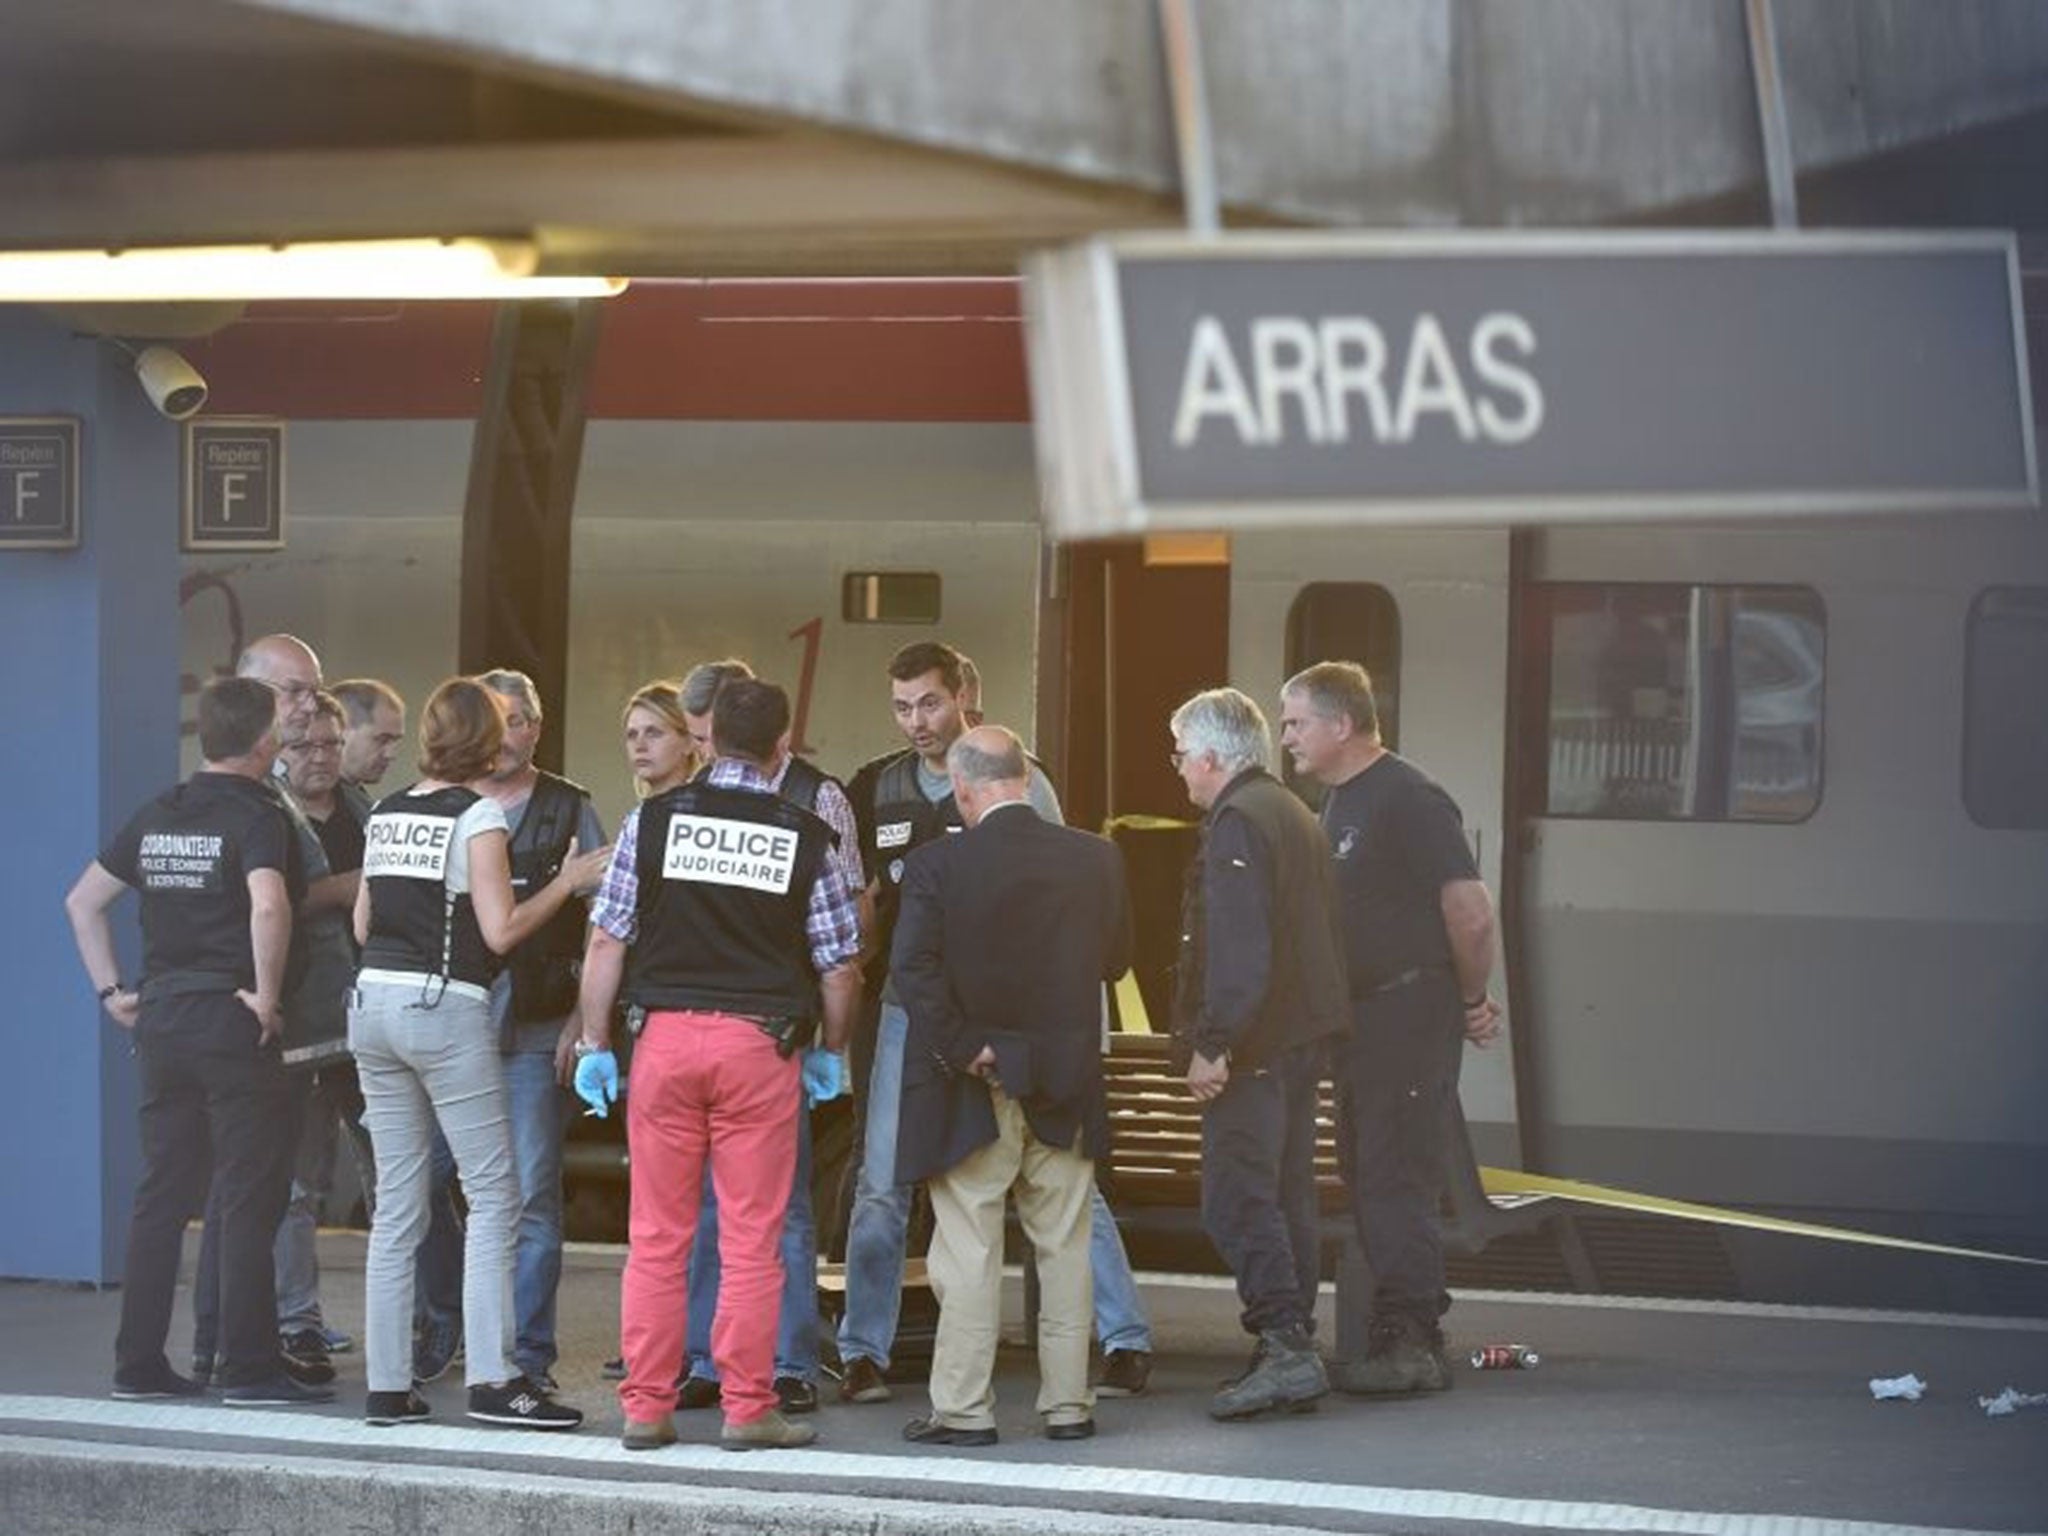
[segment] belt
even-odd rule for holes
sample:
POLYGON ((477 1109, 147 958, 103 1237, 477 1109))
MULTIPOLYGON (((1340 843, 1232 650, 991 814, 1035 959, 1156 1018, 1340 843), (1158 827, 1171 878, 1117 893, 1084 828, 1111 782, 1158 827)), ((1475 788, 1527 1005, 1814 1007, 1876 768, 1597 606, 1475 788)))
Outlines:
POLYGON ((435 994, 445 993, 489 1003, 489 989, 474 983, 433 974, 365 967, 356 974, 358 987, 364 983, 397 987, 409 987, 423 991, 437 983, 442 983, 435 994))
POLYGON ((1376 996, 1405 988, 1433 976, 1450 974, 1450 966, 1443 964, 1433 964, 1408 969, 1367 988, 1362 996, 1376 996))

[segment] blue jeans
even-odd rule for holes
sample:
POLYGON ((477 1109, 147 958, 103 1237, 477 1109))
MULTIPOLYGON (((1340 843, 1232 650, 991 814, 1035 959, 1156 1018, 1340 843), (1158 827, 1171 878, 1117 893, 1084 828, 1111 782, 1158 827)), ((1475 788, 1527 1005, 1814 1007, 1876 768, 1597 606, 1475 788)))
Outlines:
POLYGON ((516 1230, 514 1269, 515 1366, 527 1375, 549 1371, 557 1360, 556 1309, 563 1250, 563 1141, 565 1130, 566 1091, 557 1082, 552 1048, 545 1052, 526 1050, 502 1058, 521 1205, 516 1230))
MULTIPOLYGON (((816 1275, 816 1234, 812 1203, 812 1141, 808 1108, 800 1107, 797 1117, 797 1155, 790 1200, 785 1214, 779 1249, 785 1277, 778 1318, 774 1377, 815 1381, 820 1343, 816 1275)), ((717 1382, 719 1374, 711 1356, 712 1328, 721 1273, 718 1246, 718 1208, 708 1160, 688 1273, 687 1364, 690 1376, 717 1382)))
MULTIPOLYGON (((842 1362, 865 1358, 886 1369, 898 1321, 912 1187, 894 1182, 895 1150, 908 1019, 900 1005, 884 1002, 881 1009, 875 1057, 869 1081, 862 1155, 848 1231, 845 1310, 837 1336, 842 1362)), ((1105 1350, 1151 1351, 1150 1329, 1114 1218, 1098 1187, 1092 1194, 1091 1242, 1096 1330, 1105 1350)))

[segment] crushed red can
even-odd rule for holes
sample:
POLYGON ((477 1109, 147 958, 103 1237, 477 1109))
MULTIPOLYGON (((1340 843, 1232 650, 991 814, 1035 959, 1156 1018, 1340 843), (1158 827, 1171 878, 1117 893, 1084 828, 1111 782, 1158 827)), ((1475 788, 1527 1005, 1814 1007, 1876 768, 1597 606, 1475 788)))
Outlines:
POLYGON ((1498 1343, 1484 1345, 1474 1349, 1469 1358, 1473 1369, 1486 1370, 1535 1369, 1540 1363, 1541 1356, 1527 1345, 1516 1343, 1498 1343))

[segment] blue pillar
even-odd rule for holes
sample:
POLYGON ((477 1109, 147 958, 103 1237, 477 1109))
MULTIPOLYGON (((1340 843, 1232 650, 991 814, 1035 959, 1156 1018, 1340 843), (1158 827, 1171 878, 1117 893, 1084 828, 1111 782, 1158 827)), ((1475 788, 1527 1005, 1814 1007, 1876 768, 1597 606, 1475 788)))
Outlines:
MULTIPOLYGON (((0 1276, 100 1282, 120 1278, 136 1166, 135 1071, 125 1035, 99 1011, 75 953, 61 901, 72 880, 136 806, 174 781, 179 764, 179 430, 150 407, 124 353, 106 343, 83 338, 36 311, 0 306, 0 416, 69 415, 81 421, 82 547, 64 552, 0 550, 0 698, 7 705, 0 740, 0 780, 9 790, 9 855, 0 884, 0 1051, 11 1065, 7 1108, 0 1121, 0 1276)), ((115 908, 125 977, 136 975, 138 948, 133 897, 115 908)))

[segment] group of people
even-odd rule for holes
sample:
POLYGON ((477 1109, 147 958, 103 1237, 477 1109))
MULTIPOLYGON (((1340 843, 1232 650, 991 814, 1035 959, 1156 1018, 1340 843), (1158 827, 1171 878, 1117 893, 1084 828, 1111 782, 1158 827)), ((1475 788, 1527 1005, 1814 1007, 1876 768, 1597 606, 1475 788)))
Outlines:
MULTIPOLYGON (((820 1348, 808 1108, 849 1090, 848 1049, 861 1038, 860 1142, 837 1349, 842 1402, 886 1401, 914 1190, 926 1186, 935 1223, 927 1267, 940 1307, 927 1412, 903 1431, 925 1445, 991 1444, 1005 1201, 1013 1197, 1041 1275, 1039 1413, 1052 1440, 1093 1435, 1095 1397, 1143 1393, 1151 1375, 1151 1327, 1095 1167, 1110 1148, 1103 1084, 1104 988, 1130 965, 1132 917, 1114 844, 1063 826, 1054 787, 1012 731, 983 723, 973 662, 936 641, 906 645, 888 665, 891 712, 907 743, 840 783, 791 751, 789 696, 733 660, 639 689, 623 709, 624 744, 640 797, 609 844, 587 792, 533 764, 544 716, 531 679, 511 670, 448 679, 419 712, 417 781, 371 801, 405 735, 405 702, 376 681, 322 686, 318 658, 298 639, 261 639, 199 696, 200 771, 138 811, 79 878, 66 903, 90 983, 137 1049, 142 1147, 115 1364, 115 1396, 283 1405, 331 1400, 340 1335, 321 1316, 311 1234, 342 1135, 372 1192, 364 1325, 368 1423, 393 1426, 431 1417, 419 1388, 463 1357, 472 1420, 545 1431, 581 1424, 553 1382, 562 1236, 562 1140, 575 1098, 601 1116, 623 1099, 632 1178, 618 1368, 627 1449, 674 1443, 674 1410, 721 1405, 728 1448, 793 1447, 814 1440, 820 1348), (165 1353, 183 1229, 203 1211, 191 1377, 165 1353), (126 890, 141 892, 142 980, 121 977, 108 913, 126 890), (629 1084, 613 1051, 619 1029, 633 1035, 629 1084)), ((1369 679, 1350 663, 1321 663, 1282 690, 1282 740, 1302 773, 1328 786, 1320 821, 1271 774, 1271 731, 1254 701, 1230 688, 1197 694, 1172 715, 1173 760, 1203 821, 1185 900, 1174 1026, 1189 1092, 1203 1104, 1202 1221, 1235 1276, 1254 1358, 1209 1404, 1222 1420, 1299 1410, 1332 1384, 1311 1339, 1319 1259, 1313 1155, 1316 1084, 1327 1072, 1338 1084, 1345 1174, 1376 1285, 1368 1355, 1335 1367, 1340 1390, 1403 1394, 1448 1386, 1438 1319, 1447 1303, 1435 1219, 1442 1126, 1464 1043, 1494 1036, 1492 910, 1449 796, 1380 743, 1369 679)))

